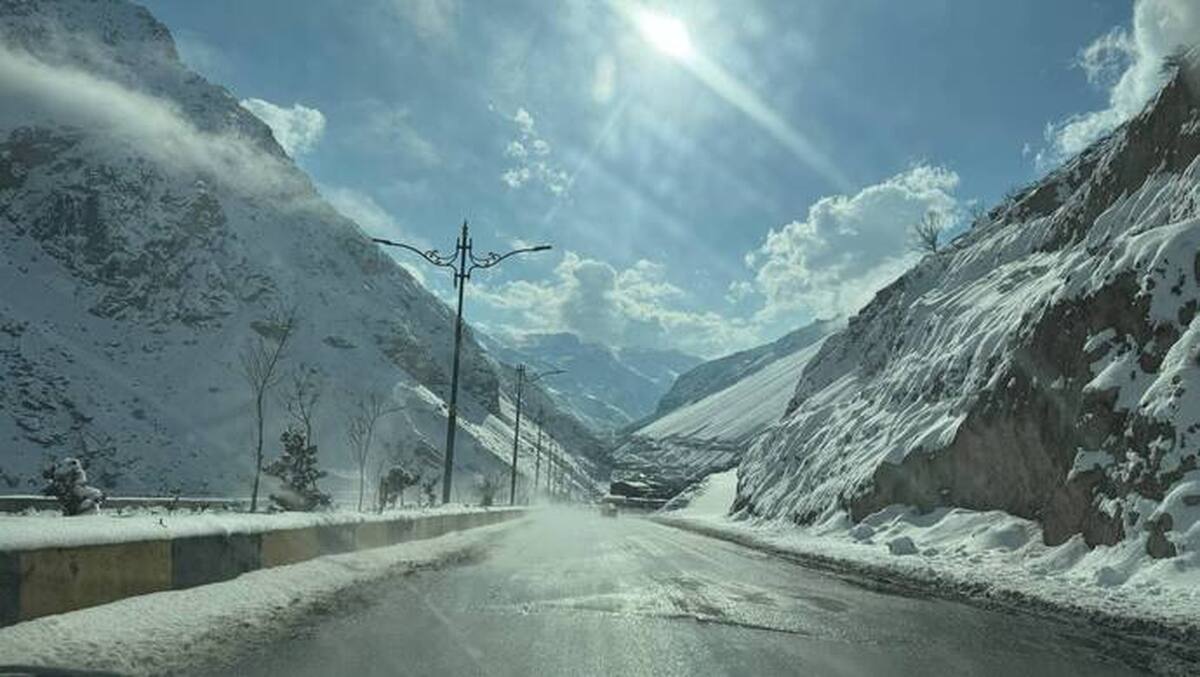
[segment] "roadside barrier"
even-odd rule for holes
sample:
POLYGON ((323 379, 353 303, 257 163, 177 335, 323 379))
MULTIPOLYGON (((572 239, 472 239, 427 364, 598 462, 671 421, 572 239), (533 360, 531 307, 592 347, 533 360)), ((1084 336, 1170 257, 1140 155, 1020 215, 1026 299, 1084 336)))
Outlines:
POLYGON ((128 597, 167 590, 181 589, 232 579, 245 572, 299 562, 319 556, 438 537, 448 533, 497 523, 525 515, 525 509, 515 508, 469 512, 422 515, 398 515, 393 519, 337 523, 245 533, 213 533, 106 544, 0 551, 0 627, 42 616, 103 604, 128 597))

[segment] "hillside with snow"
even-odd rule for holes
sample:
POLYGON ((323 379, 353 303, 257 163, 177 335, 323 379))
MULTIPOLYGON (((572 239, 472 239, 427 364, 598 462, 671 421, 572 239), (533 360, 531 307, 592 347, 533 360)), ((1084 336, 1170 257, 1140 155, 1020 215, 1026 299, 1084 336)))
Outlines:
POLYGON ((1057 170, 1001 203, 943 251, 930 256, 881 292, 806 362, 782 421, 757 438, 738 469, 737 513, 806 524, 846 512, 854 523, 897 503, 920 511, 957 508, 1002 512, 1034 522, 1049 546, 1080 536, 1089 546, 1127 541, 1155 557, 1178 556, 1178 566, 1195 565, 1200 541, 1200 471, 1197 466, 1200 420, 1200 97, 1200 70, 1195 50, 1143 112, 1057 170))
MULTIPOLYGON (((280 309, 295 308, 299 326, 283 358, 284 377, 303 370, 317 375, 324 388, 315 428, 322 464, 334 472, 326 482, 335 489, 352 474, 345 423, 354 401, 371 393, 385 398, 395 410, 382 418, 371 468, 393 456, 436 473, 444 441, 453 316, 448 307, 370 242, 357 225, 331 208, 273 138, 271 130, 224 90, 181 64, 169 31, 143 8, 120 0, 0 0, 0 272, 0 488, 32 489, 47 458, 72 454, 90 459, 92 476, 113 491, 248 493, 253 456, 252 396, 240 373, 240 355, 260 338, 271 340, 279 328, 271 321, 280 309)), ((513 391, 509 372, 485 353, 468 330, 464 340, 457 455, 459 498, 467 498, 477 477, 504 472, 512 446, 513 391)), ((603 448, 585 428, 550 405, 553 429, 582 483, 606 474, 603 448)), ((287 416, 274 393, 267 398, 266 455, 274 457, 287 416)), ((536 428, 522 425, 527 440, 536 428)))
POLYGON ((526 363, 537 373, 561 368, 565 373, 555 375, 541 382, 544 389, 561 409, 567 410, 597 433, 606 433, 633 423, 652 413, 659 399, 676 382, 676 378, 701 362, 699 358, 674 350, 627 347, 614 348, 586 341, 571 333, 529 334, 502 340, 491 337, 481 337, 481 341, 490 354, 511 364, 526 363))
POLYGON ((673 408, 630 433, 622 445, 614 451, 614 461, 619 478, 640 478, 665 485, 665 493, 670 494, 714 472, 728 469, 737 464, 751 439, 779 419, 786 409, 802 369, 817 352, 825 335, 835 324, 819 322, 787 335, 776 342, 704 363, 681 377, 671 392, 676 394, 682 381, 687 393, 700 393, 706 385, 729 383, 691 402, 673 408), (687 378, 699 372, 701 377, 687 378))
MULTIPOLYGON (((838 327, 843 322, 835 320, 817 320, 772 342, 728 355, 702 363, 680 375, 658 402, 653 419, 663 416, 677 409, 729 387, 777 361, 813 344, 838 327)), ((650 420, 641 422, 647 424, 650 420)))

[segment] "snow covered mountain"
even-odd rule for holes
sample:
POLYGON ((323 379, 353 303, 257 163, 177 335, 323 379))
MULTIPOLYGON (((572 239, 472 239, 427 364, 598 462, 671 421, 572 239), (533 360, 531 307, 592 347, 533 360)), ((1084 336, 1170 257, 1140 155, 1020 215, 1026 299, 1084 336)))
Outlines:
MULTIPOLYGON (((315 428, 323 463, 335 471, 331 484, 350 473, 344 422, 354 400, 373 392, 400 408, 382 420, 375 459, 387 449, 431 470, 441 464, 453 318, 447 307, 374 246, 355 224, 332 209, 275 141, 270 130, 224 89, 191 72, 180 62, 169 31, 143 8, 122 0, 0 0, 0 304, 0 487, 29 489, 48 455, 84 454, 103 486, 121 491, 247 492, 253 445, 251 395, 239 372, 239 356, 251 343, 276 331, 269 319, 278 308, 295 308, 300 325, 285 354, 284 372, 315 371, 325 386, 315 428)), ((511 453, 513 408, 509 375, 467 334, 464 345, 457 465, 464 499, 477 476, 502 472, 511 453)), ((554 412, 546 433, 557 437, 582 482, 607 474, 601 443, 570 417, 554 412)), ((272 456, 286 421, 281 403, 268 397, 267 446, 272 456)), ((521 426, 527 440, 535 426, 521 426)))
POLYGON ((808 523, 843 509, 856 521, 891 504, 1003 511, 1041 523, 1045 542, 1054 546, 1080 533, 1089 546, 1137 537, 1154 557, 1168 556, 1200 540, 1200 472, 1197 468, 1200 414, 1200 79, 1195 51, 1143 112, 1055 172, 1004 201, 942 252, 932 255, 882 291, 807 363, 782 421, 757 439, 740 464, 736 511, 808 523))
POLYGON ((659 417, 683 406, 697 401, 726 388, 785 357, 789 356, 821 339, 842 323, 839 319, 829 320, 819 320, 787 334, 773 342, 705 362, 680 375, 659 401, 654 416, 659 417))
POLYGON ((678 376, 700 362, 700 358, 677 351, 627 347, 612 348, 585 341, 570 333, 530 334, 504 341, 486 337, 481 340, 490 353, 509 363, 526 363, 537 371, 564 369, 566 373, 549 377, 541 383, 552 399, 597 432, 608 432, 627 425, 651 413, 659 397, 669 388, 678 376))
POLYGON ((659 486, 662 495, 670 495, 714 472, 728 469, 737 464, 751 440, 783 415, 794 391, 795 383, 806 364, 817 352, 824 338, 839 325, 837 321, 819 321, 786 335, 777 341, 704 363, 681 376, 663 400, 676 403, 668 408, 660 402, 659 413, 630 433, 614 453, 615 476, 619 479, 633 479, 659 486))

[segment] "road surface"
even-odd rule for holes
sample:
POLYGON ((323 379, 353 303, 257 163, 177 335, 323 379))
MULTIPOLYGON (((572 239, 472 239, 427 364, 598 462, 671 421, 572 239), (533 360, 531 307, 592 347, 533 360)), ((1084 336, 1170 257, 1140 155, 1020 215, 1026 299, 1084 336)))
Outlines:
POLYGON ((545 511, 512 530, 483 557, 463 565, 394 578, 372 592, 373 602, 326 618, 283 643, 265 649, 232 672, 247 675, 668 675, 1097 675, 1137 674, 1130 667, 1106 655, 1107 641, 1089 631, 1031 617, 987 611, 959 603, 879 593, 748 548, 628 516, 613 519, 579 511, 545 511))

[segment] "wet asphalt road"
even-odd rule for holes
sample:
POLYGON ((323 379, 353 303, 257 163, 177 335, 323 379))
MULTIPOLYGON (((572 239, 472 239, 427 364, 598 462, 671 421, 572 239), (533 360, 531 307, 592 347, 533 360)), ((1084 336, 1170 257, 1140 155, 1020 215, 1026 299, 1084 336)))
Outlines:
POLYGON ((466 564, 394 578, 371 593, 372 603, 322 620, 295 637, 251 657, 233 672, 250 675, 874 675, 1097 675, 1138 674, 1130 667, 1106 656, 1106 641, 1090 631, 1032 617, 993 612, 954 602, 883 594, 748 548, 628 516, 613 519, 579 511, 545 511, 510 532, 482 558, 466 564))

